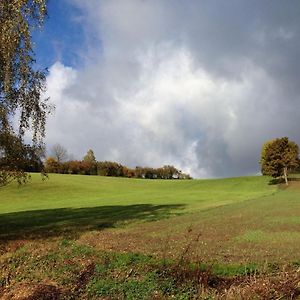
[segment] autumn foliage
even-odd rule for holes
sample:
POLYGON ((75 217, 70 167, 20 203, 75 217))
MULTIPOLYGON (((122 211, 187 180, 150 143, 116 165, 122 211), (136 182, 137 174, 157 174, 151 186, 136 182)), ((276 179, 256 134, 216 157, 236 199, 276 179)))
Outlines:
POLYGON ((273 178, 277 178, 284 177, 286 184, 288 184, 288 176, 289 172, 294 170, 299 167, 299 149, 298 145, 294 142, 289 140, 286 136, 282 138, 278 138, 267 142, 263 145, 260 162, 262 174, 272 176, 273 178))
POLYGON ((116 162, 108 161, 97 161, 92 150, 89 150, 86 156, 81 160, 71 160, 63 162, 59 162, 58 160, 53 157, 48 157, 45 162, 45 169, 47 173, 73 174, 90 175, 96 175, 114 177, 141 178, 150 179, 191 179, 191 177, 187 174, 182 173, 182 172, 173 166, 168 165, 158 168, 142 167, 138 166, 133 169, 116 162))

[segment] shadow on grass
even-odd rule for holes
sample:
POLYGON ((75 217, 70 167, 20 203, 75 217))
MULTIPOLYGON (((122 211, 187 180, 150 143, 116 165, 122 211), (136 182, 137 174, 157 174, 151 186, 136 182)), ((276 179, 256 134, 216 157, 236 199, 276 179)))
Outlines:
POLYGON ((175 214, 174 210, 183 209, 185 205, 159 205, 142 204, 138 205, 116 206, 108 206, 84 208, 65 208, 57 209, 20 212, 5 214, 0 215, 0 241, 24 238, 36 239, 56 236, 75 237, 84 232, 90 230, 101 230, 105 228, 110 228, 115 227, 125 222, 136 221, 151 221, 169 217, 175 214))
MULTIPOLYGON (((271 179, 269 183, 269 185, 272 185, 285 184, 285 182, 284 178, 274 178, 276 179, 271 179)), ((296 176, 298 177, 294 176, 290 176, 288 179, 288 182, 293 182, 300 181, 300 177, 296 176)))
POLYGON ((273 178, 275 179, 271 179, 269 182, 269 185, 276 185, 285 183, 285 182, 283 178, 273 178))

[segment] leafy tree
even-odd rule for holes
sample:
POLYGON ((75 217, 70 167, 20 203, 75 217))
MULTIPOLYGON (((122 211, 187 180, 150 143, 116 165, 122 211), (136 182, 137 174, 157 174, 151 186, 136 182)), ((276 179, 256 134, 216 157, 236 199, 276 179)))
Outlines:
POLYGON ((288 175, 289 171, 296 169, 299 165, 299 149, 298 145, 294 142, 289 140, 286 136, 282 138, 278 138, 267 142, 263 145, 261 155, 261 159, 260 161, 262 174, 272 176, 273 178, 284 177, 286 183, 288 186, 288 175))
POLYGON ((147 169, 139 166, 136 166, 135 171, 135 177, 138 178, 145 178, 146 170, 147 169))
POLYGON ((44 151, 41 147, 24 144, 21 138, 14 135, 0 133, 0 149, 2 150, 0 153, 0 186, 2 186, 16 179, 19 184, 27 182, 30 177, 26 172, 43 172, 43 166, 42 159, 44 151))
POLYGON ((83 167, 81 162, 76 160, 72 160, 70 161, 69 161, 65 163, 67 166, 67 173, 72 174, 79 174, 83 173, 83 167))
POLYGON ((45 171, 48 173, 57 173, 59 168, 59 164, 55 158, 50 156, 51 157, 47 157, 47 159, 45 161, 45 171))
MULTIPOLYGON (((276 140, 273 139, 271 140, 269 140, 264 143, 261 150, 261 156, 260 163, 263 167, 263 162, 265 161, 266 157, 266 151, 269 146, 276 140)), ((262 168, 262 173, 264 176, 264 172, 262 168)))
POLYGON ((135 177, 135 170, 127 167, 125 166, 123 166, 123 170, 122 172, 124 177, 131 178, 135 177))
POLYGON ((21 151, 25 146, 21 147, 20 143, 23 143, 22 138, 26 130, 31 129, 33 133, 33 140, 34 146, 32 149, 39 147, 45 134, 45 126, 46 116, 49 111, 48 99, 42 99, 42 95, 45 90, 45 71, 36 70, 34 67, 35 59, 32 44, 32 31, 42 25, 46 12, 46 0, 1 0, 0 3, 0 130, 1 136, 0 151, 6 158, 6 165, 1 167, 1 173, 12 172, 2 176, 7 177, 14 173, 16 178, 20 178, 21 182, 25 172, 20 170, 20 165, 18 168, 20 172, 15 173, 15 161, 8 159, 12 157, 23 157, 21 151), (11 140, 15 141, 19 146, 14 149, 10 149, 15 153, 4 154, 10 147, 6 143, 11 140), (19 111, 18 126, 18 133, 14 132, 12 122, 17 118, 15 113, 19 111))
POLYGON ((91 163, 96 163, 96 158, 92 149, 89 149, 86 155, 84 156, 83 161, 91 163))
POLYGON ((92 149, 89 149, 86 155, 84 156, 83 161, 83 165, 84 165, 86 170, 86 174, 92 175, 96 175, 97 173, 97 163, 96 158, 92 149))
POLYGON ((155 169, 147 167, 146 169, 145 167, 145 178, 148 179, 152 179, 157 178, 156 171, 155 169))
POLYGON ((162 172, 162 176, 163 176, 162 178, 166 179, 170 179, 177 178, 179 173, 179 172, 174 166, 166 165, 164 167, 163 165, 162 172))
POLYGON ((103 162, 98 162, 97 165, 97 171, 98 175, 105 176, 119 177, 123 177, 124 176, 123 171, 123 166, 120 164, 115 162, 105 161, 103 162))

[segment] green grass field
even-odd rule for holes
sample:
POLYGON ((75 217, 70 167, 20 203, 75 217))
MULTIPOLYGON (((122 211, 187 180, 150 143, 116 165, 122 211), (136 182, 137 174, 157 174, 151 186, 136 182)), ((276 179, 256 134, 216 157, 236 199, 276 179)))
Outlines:
POLYGON ((8 213, 46 209, 75 208, 137 205, 141 204, 154 205, 180 205, 187 211, 195 211, 201 209, 228 204, 253 198, 257 198, 271 194, 278 190, 276 186, 268 185, 268 178, 260 177, 248 177, 213 180, 148 180, 92 176, 70 175, 50 174, 49 180, 42 181, 39 174, 32 174, 32 180, 29 184, 19 187, 12 185, 2 188, 1 192, 0 213, 8 213))
POLYGON ((149 180, 100 177, 96 176, 79 176, 51 174, 49 180, 42 181, 39 174, 32 174, 32 181, 28 184, 23 186, 11 185, 1 189, 0 214, 2 214, 0 221, 0 233, 15 238, 26 233, 41 234, 56 234, 60 235, 61 231, 83 231, 111 227, 127 222, 156 220, 175 215, 195 212, 224 205, 232 204, 253 198, 258 198, 275 193, 278 187, 267 184, 268 179, 261 177, 250 177, 216 180, 189 180, 185 181, 149 180))
MULTIPOLYGON (((186 266, 179 268, 179 262, 192 263, 191 270, 197 265, 203 270, 210 270, 222 284, 220 288, 227 291, 231 285, 224 284, 233 276, 246 276, 250 272, 271 272, 284 268, 292 268, 300 266, 300 183, 294 180, 288 188, 269 184, 269 177, 246 177, 211 180, 189 180, 185 181, 147 180, 71 175, 50 175, 48 180, 42 181, 39 175, 33 173, 31 182, 23 187, 13 184, 0 189, 0 261, 1 265, 0 286, 0 295, 11 295, 29 284, 41 290, 40 282, 46 290, 49 282, 51 287, 66 287, 53 291, 60 294, 61 299, 149 299, 157 292, 157 299, 167 299, 179 295, 177 299, 188 299, 201 292, 192 286, 200 279, 192 277, 180 285, 174 278, 186 276, 186 266), (68 298, 66 294, 72 294, 73 298, 68 298), (167 263, 169 272, 165 273, 167 263)), ((217 299, 222 290, 209 286, 208 296, 217 299)), ((274 290, 281 285, 274 282, 274 290)), ((265 293, 261 299, 268 299, 265 293)), ((196 274, 193 270, 188 274, 196 274)))

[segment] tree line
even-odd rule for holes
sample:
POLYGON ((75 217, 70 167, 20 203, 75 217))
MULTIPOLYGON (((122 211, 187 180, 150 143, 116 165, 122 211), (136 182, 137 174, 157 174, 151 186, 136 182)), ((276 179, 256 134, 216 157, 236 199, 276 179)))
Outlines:
POLYGON ((61 146, 55 145, 55 151, 51 154, 53 155, 46 158, 44 165, 46 173, 74 174, 89 175, 95 175, 115 177, 140 178, 151 179, 191 179, 190 175, 184 173, 173 166, 167 165, 158 168, 144 167, 138 166, 134 168, 130 168, 119 163, 111 161, 97 161, 94 154, 93 150, 89 150, 82 160, 63 160, 66 156, 66 151, 61 146))

